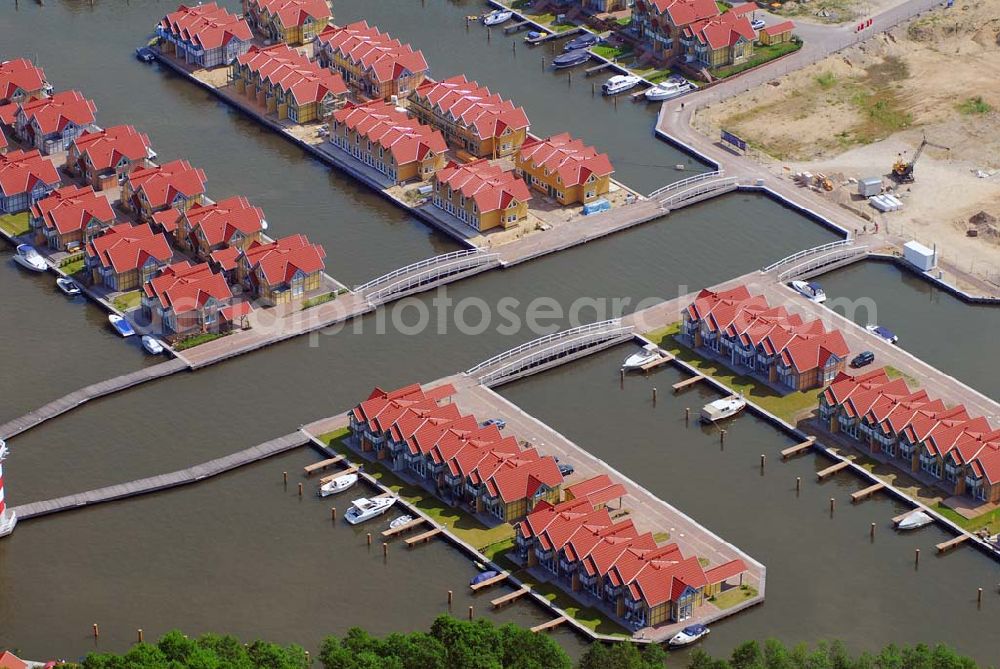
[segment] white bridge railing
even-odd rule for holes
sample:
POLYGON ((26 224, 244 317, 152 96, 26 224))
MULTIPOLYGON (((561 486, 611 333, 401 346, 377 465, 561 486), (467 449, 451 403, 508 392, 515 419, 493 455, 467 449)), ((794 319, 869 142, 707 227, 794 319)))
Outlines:
POLYGON ((739 180, 735 177, 729 177, 703 181, 679 191, 671 192, 664 197, 659 197, 659 203, 661 207, 670 208, 678 204, 683 203, 709 193, 720 193, 724 191, 728 191, 736 188, 739 180))
POLYGON ((483 257, 483 263, 495 258, 497 254, 490 254, 478 249, 466 249, 436 256, 405 266, 371 280, 355 288, 355 292, 364 293, 382 284, 386 284, 399 277, 404 276, 422 268, 430 267, 457 259, 483 257))
POLYGON ((623 325, 620 318, 581 326, 541 337, 499 354, 469 369, 466 373, 471 376, 477 376, 477 380, 484 385, 489 385, 502 377, 512 376, 543 363, 554 359, 565 353, 592 345, 626 338, 632 336, 635 327, 628 325, 623 325))
POLYGON ((499 263, 500 254, 496 253, 487 253, 475 252, 462 255, 445 254, 437 257, 438 262, 429 264, 419 263, 410 266, 410 272, 393 272, 395 280, 382 286, 385 280, 380 281, 377 289, 367 288, 358 290, 370 304, 377 304, 386 301, 391 297, 444 277, 492 263, 499 263))
POLYGON ((802 258, 824 252, 833 249, 853 245, 854 241, 850 239, 845 239, 811 248, 802 250, 775 262, 761 269, 764 273, 772 271, 783 265, 793 262, 802 258))
POLYGON ((724 170, 715 171, 703 173, 669 184, 658 189, 649 194, 649 199, 656 199, 671 192, 680 190, 705 181, 724 177, 724 170))
POLYGON ((859 256, 867 255, 869 246, 843 246, 809 258, 801 263, 779 273, 778 280, 782 282, 802 276, 819 269, 859 256))

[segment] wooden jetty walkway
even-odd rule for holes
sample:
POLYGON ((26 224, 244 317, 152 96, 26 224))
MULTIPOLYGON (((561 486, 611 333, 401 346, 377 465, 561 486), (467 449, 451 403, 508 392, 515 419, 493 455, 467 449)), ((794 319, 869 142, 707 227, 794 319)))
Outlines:
POLYGON ((495 608, 499 608, 518 599, 531 591, 527 586, 522 585, 519 589, 505 595, 496 598, 491 601, 491 605, 495 608))
POLYGON ((425 518, 421 517, 418 517, 410 521, 394 528, 390 528, 382 532, 382 535, 385 539, 402 533, 419 526, 427 522, 425 518))
POLYGON ((805 452, 812 448, 815 442, 815 437, 809 437, 807 440, 796 445, 786 448, 781 451, 782 460, 805 452))
POLYGON ((320 486, 324 485, 349 474, 356 473, 359 471, 359 467, 355 465, 351 465, 343 470, 321 478, 318 482, 320 486))
POLYGON ((696 383, 705 379, 705 376, 701 374, 698 374, 689 378, 673 384, 673 388, 674 392, 677 392, 693 385, 696 383))
POLYGON ((535 626, 531 628, 531 631, 536 633, 552 629, 568 621, 564 615, 544 623, 535 626))
POLYGON ((875 493, 885 488, 887 484, 879 482, 851 494, 852 503, 857 503, 866 499, 875 493))
POLYGON ((333 465, 343 461, 345 456, 339 455, 338 456, 305 466, 303 470, 304 476, 309 477, 316 471, 322 471, 333 465))
POLYGON ((0 439, 9 439, 27 430, 77 407, 90 400, 104 396, 156 379, 161 378, 182 370, 188 369, 188 364, 182 359, 173 359, 143 369, 90 385, 68 394, 20 417, 0 425, 0 439))
POLYGON ((962 534, 950 540, 936 544, 937 553, 944 553, 954 548, 970 539, 970 535, 966 534, 962 534))
POLYGON ((663 365, 673 361, 675 356, 669 353, 664 352, 662 355, 650 361, 643 364, 640 368, 644 373, 663 365))
POLYGON ((424 543, 442 532, 441 527, 435 527, 428 531, 407 539, 405 541, 406 547, 412 547, 417 544, 424 543))
POLYGON ((847 460, 844 460, 837 463, 817 472, 817 479, 822 480, 846 468, 850 467, 851 462, 847 460))
POLYGON ((302 430, 292 433, 232 454, 182 470, 125 483, 44 501, 30 503, 13 508, 21 521, 36 517, 159 491, 199 481, 307 444, 310 439, 302 430))
POLYGON ((470 589, 474 592, 484 589, 496 584, 506 581, 508 577, 508 573, 502 572, 493 577, 477 583, 471 584, 470 589))

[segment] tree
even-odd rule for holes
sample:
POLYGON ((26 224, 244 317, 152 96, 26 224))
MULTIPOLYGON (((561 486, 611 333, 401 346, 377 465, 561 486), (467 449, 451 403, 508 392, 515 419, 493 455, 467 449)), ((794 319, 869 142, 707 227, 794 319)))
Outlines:
MULTIPOLYGON (((599 643, 593 643, 581 660, 578 669, 662 669, 666 659, 666 654, 660 645, 652 644, 645 647, 640 651, 636 645, 629 643, 620 643, 610 646, 599 643)), ((693 669, 716 669, 715 665, 707 665, 702 667, 696 667, 693 669)))

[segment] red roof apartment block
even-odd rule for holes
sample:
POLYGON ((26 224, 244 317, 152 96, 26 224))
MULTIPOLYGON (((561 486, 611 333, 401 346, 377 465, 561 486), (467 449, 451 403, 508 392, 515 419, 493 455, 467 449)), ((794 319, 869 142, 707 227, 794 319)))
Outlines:
MULTIPOLYGON (((443 192, 447 188, 453 193, 459 193, 462 197, 475 203, 477 217, 481 220, 485 215, 498 211, 503 212, 509 208, 525 203, 532 198, 526 183, 512 171, 507 171, 485 159, 481 159, 472 163, 460 164, 453 163, 438 171, 435 176, 437 195, 434 202, 438 205, 438 198, 445 199, 443 192)), ((451 197, 453 205, 455 198, 451 197)))
POLYGON ((117 179, 134 170, 146 167, 151 153, 151 146, 148 136, 138 131, 132 125, 120 125, 96 131, 85 131, 73 140, 68 149, 67 168, 75 174, 83 175, 96 188, 100 188, 103 182, 115 176, 115 181, 107 185, 117 185, 117 179))
MULTIPOLYGON (((276 89, 293 97, 296 104, 301 107, 311 104, 322 104, 329 94, 337 98, 344 97, 349 90, 340 74, 323 68, 286 44, 280 43, 265 48, 251 47, 249 51, 237 59, 237 65, 258 77, 268 92, 276 89)), ((296 119, 303 122, 312 119, 296 119)))
POLYGON ((236 196, 208 205, 196 204, 183 213, 177 231, 177 238, 187 240, 181 243, 205 258, 214 251, 230 246, 244 248, 252 242, 258 240, 266 225, 263 210, 251 204, 247 198, 242 196, 236 196))
POLYGON ((159 273, 143 284, 143 309, 154 324, 163 325, 176 333, 213 329, 219 327, 219 314, 233 297, 231 290, 223 275, 215 272, 207 263, 193 264, 187 260, 164 267, 159 273))
POLYGON ((750 42, 754 41, 757 36, 747 16, 743 13, 730 10, 720 15, 709 18, 701 19, 687 26, 684 32, 685 36, 694 38, 701 44, 706 45, 712 50, 735 45, 741 38, 750 42))
POLYGON ((428 69, 428 65, 422 53, 383 32, 363 20, 344 26, 328 26, 317 37, 316 47, 320 61, 325 66, 335 67, 363 96, 373 99, 387 99, 392 95, 404 96, 421 83, 428 69))
POLYGON ((0 62, 0 105, 5 105, 9 103, 21 103, 31 98, 40 97, 51 93, 51 87, 48 83, 42 68, 35 66, 29 59, 19 58, 0 62))
POLYGON ((593 175, 599 177, 610 176, 614 170, 607 154, 597 152, 595 148, 584 144, 581 140, 575 139, 568 133, 562 133, 543 140, 532 138, 528 138, 521 147, 518 158, 518 162, 528 162, 534 167, 542 167, 549 172, 557 173, 566 187, 571 187, 583 184, 593 175))
POLYGON ((139 211, 144 219, 151 220, 153 214, 170 208, 185 209, 191 204, 201 201, 205 192, 206 176, 204 171, 193 167, 187 160, 176 160, 162 165, 136 170, 129 174, 123 189, 122 200, 129 202, 129 206, 139 211))
POLYGON ((167 238, 163 233, 155 233, 148 224, 133 225, 126 223, 109 228, 86 244, 86 263, 95 283, 102 283, 110 289, 120 291, 137 289, 159 269, 172 259, 173 253, 167 238))
POLYGON ((645 0, 655 7, 660 14, 666 14, 674 26, 682 27, 692 23, 719 15, 720 11, 714 0, 645 0))
POLYGON ((27 210, 35 201, 44 197, 58 186, 61 181, 58 172, 52 161, 45 158, 36 150, 26 151, 14 150, 0 156, 0 213, 14 213, 27 210))
POLYGON ((95 122, 96 105, 77 91, 62 91, 48 98, 37 99, 21 104, 17 116, 16 123, 18 131, 24 137, 29 126, 32 132, 47 135, 63 132, 67 126, 72 124, 78 127, 84 128, 95 122))
POLYGON ((65 249, 67 243, 72 242, 84 243, 104 229, 112 224, 116 216, 108 199, 96 193, 89 187, 79 187, 70 185, 56 190, 46 197, 36 202, 31 208, 31 224, 41 236, 45 237, 53 248, 65 249))
POLYGON ((332 13, 326 0, 250 0, 250 3, 267 12, 271 15, 279 17, 283 27, 301 26, 309 20, 314 21, 331 17, 332 13))
POLYGON ((289 282, 297 272, 308 274, 324 270, 325 251, 321 245, 310 243, 305 235, 298 234, 284 237, 269 243, 252 245, 243 252, 249 265, 262 273, 271 285, 289 282))
POLYGON ((207 51, 224 47, 234 40, 248 42, 253 39, 252 31, 246 21, 213 2, 191 6, 182 5, 174 12, 168 14, 159 22, 160 35, 173 37, 177 42, 185 42, 198 49, 207 51))

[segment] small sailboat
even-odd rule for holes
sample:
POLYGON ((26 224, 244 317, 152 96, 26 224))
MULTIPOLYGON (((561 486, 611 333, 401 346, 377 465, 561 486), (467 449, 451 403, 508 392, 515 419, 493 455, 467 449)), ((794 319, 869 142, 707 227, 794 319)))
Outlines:
POLYGON ((709 423, 713 423, 730 418, 740 413, 746 407, 746 400, 740 395, 713 401, 703 407, 700 413, 701 420, 709 423))
POLYGON ((611 96, 619 94, 629 90, 639 84, 643 80, 639 77, 634 75, 614 75, 605 82, 602 86, 602 91, 604 95, 611 96))
POLYGON ((890 330, 884 327, 873 324, 868 324, 865 329, 891 344, 896 344, 898 341, 898 337, 890 330))
POLYGON ((357 483, 359 479, 358 473, 351 473, 339 477, 320 486, 317 494, 321 497, 325 497, 345 491, 357 483))
POLYGON ((671 99, 680 95, 690 90, 691 86, 688 82, 667 81, 656 84, 644 92, 645 98, 649 101, 663 101, 671 99))
POLYGON ((164 348, 161 342, 151 335, 143 335, 141 341, 143 348, 149 353, 153 355, 158 355, 164 353, 164 348))
POLYGON ((116 314, 110 314, 108 319, 113 328, 123 337, 133 336, 135 331, 128 320, 116 314))
POLYGON ((512 11, 508 10, 500 10, 498 9, 485 15, 482 20, 483 24, 487 26, 499 25, 509 20, 513 15, 512 11))
POLYGON ((351 507, 344 516, 347 522, 353 525, 360 524, 387 512, 396 501, 397 497, 392 496, 385 497, 365 498, 360 498, 352 501, 351 507))
POLYGON ((660 357, 662 353, 658 346, 654 344, 646 344, 641 350, 628 356, 623 363, 622 368, 626 371, 630 371, 640 369, 646 364, 660 357))
POLYGON ((408 514, 404 514, 396 518, 389 523, 389 529, 395 529, 413 521, 413 516, 408 514))
POLYGON ((933 523, 933 518, 928 514, 921 510, 916 510, 903 518, 897 525, 898 530, 907 531, 917 529, 933 523))
POLYGON ((83 291, 76 282, 67 277, 60 277, 56 279, 57 287, 66 295, 70 297, 80 295, 83 291))
POLYGON ((46 262, 34 247, 28 244, 21 244, 16 247, 15 261, 22 266, 29 270, 37 272, 45 272, 48 268, 46 262))
POLYGON ((578 49, 573 51, 568 52, 556 57, 553 61, 553 67, 558 69, 573 67, 587 62, 591 57, 590 52, 586 49, 578 49))
POLYGON ((685 627, 668 641, 668 645, 672 647, 680 647, 689 645, 697 641, 710 633, 710 629, 706 626, 701 624, 696 624, 685 627))

